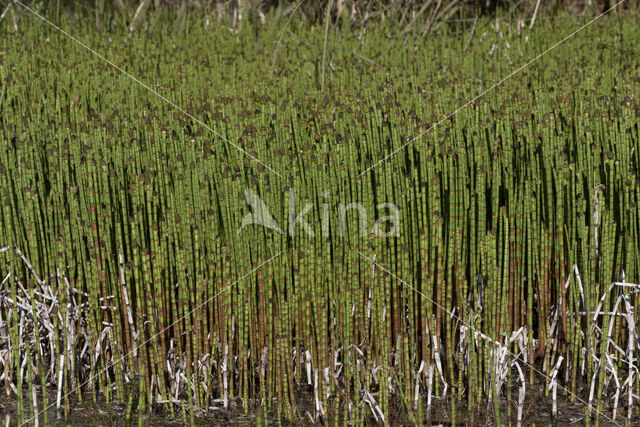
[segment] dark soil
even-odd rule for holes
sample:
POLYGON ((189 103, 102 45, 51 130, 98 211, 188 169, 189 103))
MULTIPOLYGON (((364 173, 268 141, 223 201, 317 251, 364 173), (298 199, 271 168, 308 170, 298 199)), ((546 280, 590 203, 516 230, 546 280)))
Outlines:
MULTIPOLYGON (((133 409, 127 419, 127 405, 119 403, 108 403, 100 396, 95 403, 91 394, 82 401, 71 404, 67 419, 57 420, 55 407, 48 409, 48 424, 66 426, 126 426, 139 423, 145 426, 174 426, 192 422, 196 425, 232 425, 236 426, 278 423, 277 402, 267 412, 261 407, 253 407, 245 414, 239 400, 231 400, 228 408, 213 407, 207 412, 189 414, 184 420, 182 407, 175 404, 173 418, 167 405, 156 405, 150 413, 138 414, 133 409)), ((558 426, 586 424, 586 405, 577 399, 573 402, 558 389, 557 417, 552 416, 551 394, 545 398, 544 383, 536 382, 533 386, 527 385, 527 395, 524 406, 523 425, 558 426)), ((485 401, 468 408, 468 401, 456 401, 456 425, 482 426, 489 425, 498 425, 493 405, 485 401)), ((426 396, 422 396, 423 414, 421 425, 452 426, 452 403, 451 394, 458 391, 450 389, 447 398, 433 398, 429 417, 426 406, 426 396)), ((314 412, 313 388, 303 385, 295 390, 296 406, 293 423, 280 419, 284 424, 311 425, 314 412)), ((500 425, 516 425, 518 384, 511 389, 511 400, 505 393, 500 400, 500 425)), ((613 397, 606 400, 599 421, 602 426, 624 425, 626 420, 626 400, 621 397, 616 419, 617 424, 611 421, 613 397)), ((351 424, 347 409, 342 404, 337 408, 329 402, 325 410, 327 417, 325 424, 351 424)), ((398 402, 391 402, 390 418, 388 422, 392 425, 414 425, 406 408, 398 402)), ((10 425, 16 425, 17 402, 4 396, 0 400, 0 422, 5 423, 8 416, 10 425)), ((368 425, 379 424, 366 404, 364 423, 368 425)), ((635 409, 630 425, 640 425, 640 409, 635 409)), ((579 397, 586 400, 589 391, 585 388, 579 397)), ((50 403, 55 402, 55 395, 50 395, 50 403)), ((595 422, 595 410, 591 420, 595 422)), ((25 392, 25 401, 29 401, 25 392)))

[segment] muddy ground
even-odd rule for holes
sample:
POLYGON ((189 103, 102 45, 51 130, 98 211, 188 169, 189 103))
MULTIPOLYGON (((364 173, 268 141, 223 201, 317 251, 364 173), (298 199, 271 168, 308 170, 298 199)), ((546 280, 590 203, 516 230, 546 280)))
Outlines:
MULTIPOLYGON (((214 407, 206 413, 187 414, 186 421, 179 405, 175 405, 173 417, 168 408, 158 405, 151 413, 137 414, 135 408, 119 403, 107 403, 101 395, 94 401, 90 393, 81 401, 70 402, 70 410, 67 419, 57 420, 55 407, 48 410, 48 424, 64 426, 125 426, 136 424, 147 426, 174 426, 192 422, 196 425, 233 425, 278 424, 277 411, 254 406, 246 414, 238 401, 231 401, 229 409, 214 407)), ((545 397, 543 382, 537 382, 532 386, 528 386, 524 407, 523 424, 528 426, 567 425, 586 425, 585 404, 578 401, 572 402, 570 396, 558 391, 557 416, 553 418, 551 395, 545 397)), ((456 405, 456 425, 484 426, 498 424, 492 404, 483 402, 468 410, 467 401, 463 400, 456 405)), ((284 424, 311 425, 314 406, 313 389, 309 386, 301 386, 296 390, 297 412, 292 423, 281 420, 284 424)), ((433 398, 431 413, 427 419, 426 398, 423 396, 423 425, 452 425, 451 398, 433 398)), ((511 388, 511 402, 507 401, 507 388, 500 401, 500 425, 517 424, 518 383, 511 388)), ((600 426, 625 425, 627 411, 625 406, 626 398, 621 397, 615 423, 608 419, 612 417, 613 401, 612 395, 603 405, 604 416, 600 416, 600 426)), ((344 406, 336 408, 330 404, 326 410, 326 424, 350 425, 355 424, 344 406)), ((0 403, 0 422, 5 423, 9 419, 9 425, 17 425, 17 403, 3 394, 0 403)), ((395 405, 392 401, 389 423, 393 425, 414 425, 405 408, 395 405)), ((365 425, 381 424, 380 420, 376 421, 367 404, 363 416, 365 425)), ((635 408, 630 425, 640 425, 640 408, 635 408)), ((588 389, 584 388, 579 397, 586 400, 588 396, 588 389)), ((50 403, 55 401, 55 395, 50 394, 50 403)), ((132 402, 137 402, 137 398, 132 394, 132 402)), ((595 415, 590 420, 595 422, 595 415)))

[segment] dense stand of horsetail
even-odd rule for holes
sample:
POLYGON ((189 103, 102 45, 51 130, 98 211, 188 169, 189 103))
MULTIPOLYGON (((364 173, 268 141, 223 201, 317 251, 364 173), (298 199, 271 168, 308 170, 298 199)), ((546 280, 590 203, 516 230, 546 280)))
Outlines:
POLYGON ((539 421, 620 424, 637 422, 639 389, 637 308, 640 302, 640 224, 638 207, 640 179, 640 50, 637 14, 607 15, 531 62, 588 18, 563 16, 535 23, 481 18, 459 34, 445 26, 429 37, 408 38, 390 22, 358 28, 313 28, 291 19, 286 28, 247 24, 239 30, 188 19, 177 27, 159 25, 144 32, 103 33, 70 16, 61 21, 64 34, 34 16, 23 16, 17 32, 7 23, 0 45, 0 386, 11 423, 55 423, 72 417, 85 402, 117 409, 123 419, 142 422, 150 412, 191 423, 219 413, 250 414, 254 422, 442 423, 518 424, 539 421), (255 213, 258 207, 268 209, 268 225, 255 213))

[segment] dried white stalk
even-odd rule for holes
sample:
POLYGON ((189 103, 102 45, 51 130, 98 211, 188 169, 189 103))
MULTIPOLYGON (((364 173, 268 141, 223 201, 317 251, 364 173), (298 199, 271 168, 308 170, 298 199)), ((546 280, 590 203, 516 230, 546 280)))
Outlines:
POLYGON ((427 418, 429 418, 430 414, 432 398, 432 386, 433 382, 434 366, 431 364, 429 364, 428 376, 427 383, 428 387, 427 408, 427 418))
POLYGON ((629 366, 628 386, 628 400, 627 419, 630 420, 632 416, 633 408, 633 385, 634 383, 633 376, 635 368, 634 362, 633 351, 635 347, 636 337, 636 328, 633 313, 633 308, 630 304, 627 297, 625 296, 624 300, 627 313, 626 317, 628 326, 629 334, 627 349, 627 361, 629 366))
POLYGON ((419 379, 421 374, 424 369, 425 365, 425 361, 423 360, 422 360, 419 366, 419 368, 415 376, 414 403, 414 409, 417 409, 419 397, 419 379))
POLYGON ((514 361, 514 364, 517 368, 521 386, 519 389, 518 403, 517 418, 517 426, 520 427, 522 426, 523 411, 524 403, 526 392, 526 382, 522 371, 518 363, 514 361))
POLYGON ((33 417, 34 427, 39 427, 39 416, 40 412, 38 408, 38 404, 36 388, 35 382, 33 379, 34 372, 36 368, 32 363, 29 363, 30 367, 26 368, 30 370, 30 374, 29 376, 31 380, 31 390, 33 409, 34 416, 33 417))
POLYGON ((376 401, 374 397, 370 394, 368 390, 364 390, 364 394, 363 401, 365 401, 370 407, 376 421, 378 421, 378 416, 376 415, 376 411, 379 416, 383 424, 384 424, 385 420, 384 414, 379 406, 376 401))
POLYGON ((61 415, 60 411, 62 391, 64 365, 65 355, 61 353, 58 374, 57 398, 56 403, 57 419, 61 419, 61 415))
POLYGON ((225 345, 223 362, 222 366, 223 380, 223 388, 224 404, 224 408, 228 408, 228 349, 228 345, 225 345))
POLYGON ((436 365, 440 378, 444 385, 441 397, 443 398, 447 396, 446 395, 448 388, 448 384, 445 379, 442 368, 441 361, 439 353, 439 348, 437 339, 436 335, 432 337, 434 347, 433 354, 436 365))
POLYGON ((614 380, 616 384, 616 391, 614 397, 613 410, 612 419, 615 420, 617 411, 618 403, 620 392, 620 383, 616 371, 609 354, 605 354, 606 359, 609 370, 612 374, 614 380))
MULTIPOLYGON (((312 370, 311 358, 311 354, 309 350, 305 350, 306 362, 306 366, 307 380, 308 386, 312 384, 311 368, 312 370)), ((266 352, 266 348, 265 346, 265 350, 266 352)), ((264 374, 263 372, 263 376, 264 378, 264 374)))
POLYGON ((330 383, 329 368, 327 367, 323 369, 324 374, 325 388, 325 398, 327 401, 330 397, 330 383))
POLYGON ((552 390, 552 413, 554 417, 557 415, 557 380, 556 378, 562 362, 564 358, 561 354, 558 359, 550 374, 550 381, 548 389, 552 390))
POLYGON ((592 377, 590 385, 590 389, 588 403, 588 414, 590 417, 592 412, 593 406, 593 401, 595 390, 595 381, 600 369, 600 360, 596 358, 596 368, 594 369, 594 373, 592 377))

